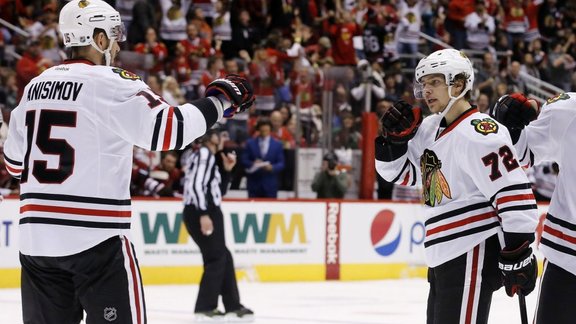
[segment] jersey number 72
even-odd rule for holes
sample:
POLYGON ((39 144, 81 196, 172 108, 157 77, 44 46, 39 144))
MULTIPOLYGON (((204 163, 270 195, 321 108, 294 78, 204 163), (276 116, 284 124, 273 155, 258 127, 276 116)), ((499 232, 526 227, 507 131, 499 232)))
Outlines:
POLYGON ((509 172, 519 167, 519 164, 515 158, 512 152, 508 146, 504 145, 497 151, 499 153, 493 152, 483 157, 482 160, 485 166, 491 166, 491 172, 489 178, 493 181, 499 179, 502 175, 499 168, 499 162, 501 157, 502 162, 507 172, 509 172))

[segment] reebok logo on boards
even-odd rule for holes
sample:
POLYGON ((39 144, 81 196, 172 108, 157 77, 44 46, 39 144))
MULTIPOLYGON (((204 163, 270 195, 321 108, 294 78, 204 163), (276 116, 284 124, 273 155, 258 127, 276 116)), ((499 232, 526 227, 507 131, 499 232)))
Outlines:
POLYGON ((333 203, 328 203, 327 228, 327 243, 326 252, 327 258, 326 262, 329 264, 338 264, 338 248, 337 244, 339 239, 338 227, 339 215, 339 204, 333 203))

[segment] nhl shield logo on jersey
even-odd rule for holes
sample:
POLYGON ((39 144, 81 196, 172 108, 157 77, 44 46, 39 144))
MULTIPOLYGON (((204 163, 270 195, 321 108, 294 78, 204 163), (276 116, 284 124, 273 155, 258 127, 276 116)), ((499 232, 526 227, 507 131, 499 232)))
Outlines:
POLYGON ((113 72, 119 75, 121 78, 129 80, 140 80, 141 78, 141 77, 129 71, 119 68, 112 68, 112 72, 113 72))
POLYGON ((489 118, 485 118, 481 120, 479 119, 475 119, 471 121, 471 125, 475 126, 475 131, 485 136, 489 134, 496 133, 498 132, 498 125, 493 119, 489 118))
POLYGON ((117 312, 116 308, 112 307, 108 307, 104 308, 104 319, 107 321, 111 322, 116 320, 117 318, 117 312))
POLYGON ((426 205, 433 207, 441 202, 444 196, 451 199, 451 191, 447 181, 441 170, 442 163, 433 151, 426 149, 421 157, 421 167, 423 186, 423 200, 426 205))

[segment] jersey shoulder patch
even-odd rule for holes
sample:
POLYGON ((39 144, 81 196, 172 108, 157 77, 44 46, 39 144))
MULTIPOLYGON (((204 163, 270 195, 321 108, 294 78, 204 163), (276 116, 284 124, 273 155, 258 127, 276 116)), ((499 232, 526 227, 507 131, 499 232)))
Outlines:
POLYGON ((546 103, 549 104, 556 102, 556 101, 565 100, 569 99, 571 97, 566 93, 562 93, 554 97, 547 99, 546 103))
POLYGON ((133 80, 133 81, 137 80, 141 80, 141 77, 134 73, 123 69, 121 68, 114 67, 113 69, 112 67, 112 72, 118 75, 119 75, 120 78, 128 80, 133 80))
POLYGON ((499 126, 498 125, 492 118, 484 118, 480 119, 473 119, 471 120, 471 124, 476 132, 486 136, 489 134, 494 134, 498 133, 499 126))

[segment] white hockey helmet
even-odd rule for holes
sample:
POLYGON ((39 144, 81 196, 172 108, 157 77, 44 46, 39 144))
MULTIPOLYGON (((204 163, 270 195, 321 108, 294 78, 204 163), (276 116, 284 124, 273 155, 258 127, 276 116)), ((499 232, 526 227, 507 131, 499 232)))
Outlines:
POLYGON ((103 29, 108 38, 120 42, 125 40, 125 33, 119 12, 107 3, 101 0, 72 0, 63 7, 60 13, 59 20, 59 27, 66 47, 83 46, 89 45, 93 43, 93 33, 96 28, 103 29))
POLYGON ((422 77, 433 74, 440 74, 444 75, 446 84, 450 87, 454 84, 455 77, 460 74, 464 74, 466 78, 466 86, 459 97, 464 96, 467 92, 472 90, 474 79, 474 72, 472 64, 468 57, 462 52, 455 49, 442 49, 444 50, 439 50, 421 59, 418 64, 415 71, 415 80, 418 86, 414 88, 416 97, 422 100, 423 96, 422 89, 420 82, 422 77))

